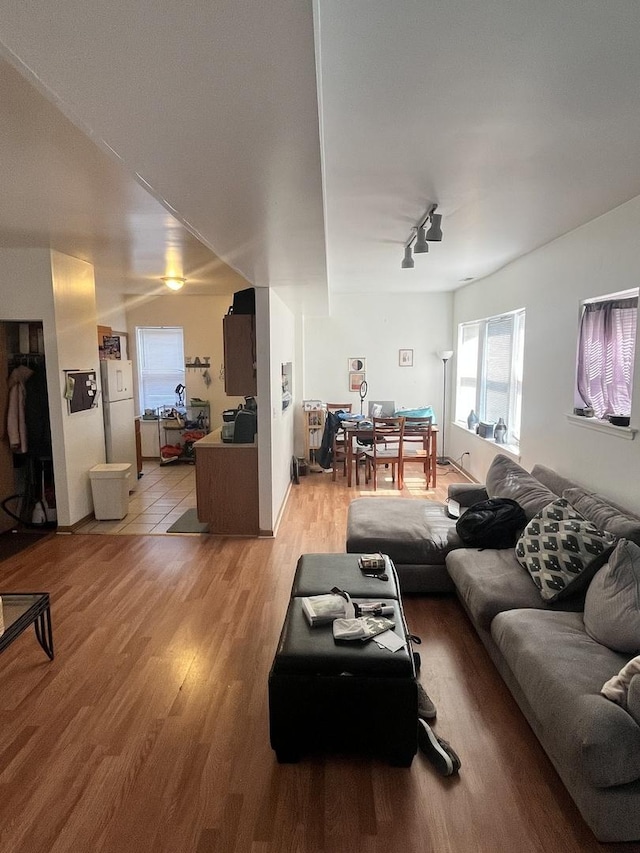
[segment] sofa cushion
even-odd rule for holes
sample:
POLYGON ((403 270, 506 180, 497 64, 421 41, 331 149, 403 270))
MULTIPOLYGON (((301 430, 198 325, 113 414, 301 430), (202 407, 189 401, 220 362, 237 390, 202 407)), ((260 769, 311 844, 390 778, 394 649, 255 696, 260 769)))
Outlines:
POLYGON ((584 616, 585 628, 592 638, 614 650, 634 655, 640 653, 640 546, 623 538, 616 546, 605 565, 597 572, 587 591, 585 599, 584 616))
POLYGON ((563 490, 563 495, 575 508, 579 512, 598 527, 613 534, 618 538, 623 538, 633 541, 640 546, 640 519, 628 513, 598 494, 591 493, 580 487, 563 490))
POLYGON ((360 498, 351 502, 348 512, 346 551, 352 553, 366 553, 380 551, 388 555, 396 565, 409 564, 444 565, 446 553, 454 548, 461 548, 462 544, 455 530, 455 519, 449 518, 443 505, 429 500, 399 500, 395 498, 360 498))
POLYGON ((541 598, 537 588, 515 558, 513 549, 503 550, 461 548, 448 553, 446 562, 448 572, 455 584, 458 595, 475 624, 487 630, 496 614, 513 608, 556 609, 582 609, 582 599, 578 597, 557 605, 547 605, 541 598))
POLYGON ((568 597, 585 588, 589 581, 604 562, 615 543, 615 537, 601 530, 578 514, 564 498, 554 500, 540 511, 529 523, 516 545, 515 554, 520 563, 529 573, 545 601, 553 602, 568 597))
POLYGON ((572 775, 583 774, 596 788, 620 785, 640 779, 640 728, 629 713, 600 694, 602 683, 620 669, 626 658, 593 640, 585 632, 581 615, 577 613, 524 610, 513 610, 496 615, 491 627, 491 635, 515 678, 535 718, 532 723, 535 731, 544 732, 545 749, 557 765, 571 768, 572 775))
POLYGON ((503 454, 498 454, 492 461, 486 476, 486 489, 490 498, 509 498, 514 500, 522 506, 529 521, 543 507, 558 497, 523 468, 511 459, 503 454))

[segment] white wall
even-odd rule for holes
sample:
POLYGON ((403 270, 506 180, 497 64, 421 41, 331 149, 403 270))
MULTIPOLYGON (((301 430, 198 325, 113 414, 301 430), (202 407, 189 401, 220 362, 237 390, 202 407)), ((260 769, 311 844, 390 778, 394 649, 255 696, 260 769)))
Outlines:
MULTIPOLYGON (((522 307, 526 308, 521 455, 521 463, 529 469, 537 462, 545 464, 640 513, 640 492, 637 485, 640 474, 640 436, 630 441, 575 425, 565 416, 573 410, 578 322, 581 300, 638 286, 638 235, 640 231, 640 201, 639 197, 519 260, 493 275, 456 292, 454 300, 454 331, 461 322, 486 317, 522 307)), ((483 480, 489 465, 498 448, 453 425, 449 429, 447 451, 452 458, 459 458, 465 450, 471 453, 468 469, 476 479, 483 480)), ((640 345, 636 345, 632 426, 640 427, 640 345)))
MULTIPOLYGON (((266 529, 273 529, 277 521, 290 485, 291 460, 294 453, 294 436, 295 402, 292 402, 286 410, 282 410, 282 389, 281 384, 282 364, 290 362, 295 366, 295 316, 282 299, 272 291, 269 292, 270 364, 270 386, 271 408, 270 414, 271 448, 271 487, 270 502, 272 509, 271 527, 266 529)), ((295 389, 296 378, 294 374, 293 384, 295 389)))
MULTIPOLYGON (((186 374, 186 400, 196 396, 211 403, 211 428, 215 429, 222 424, 222 411, 243 402, 243 398, 227 397, 224 390, 224 380, 221 371, 223 364, 223 349, 222 318, 227 312, 232 300, 232 294, 209 296, 167 292, 167 295, 154 296, 147 298, 126 296, 126 314, 129 337, 130 358, 134 361, 134 370, 136 397, 136 408, 139 412, 139 403, 137 377, 135 369, 136 359, 136 326, 175 326, 183 328, 185 355, 193 358, 207 356, 211 358, 209 371, 212 381, 208 388, 205 383, 202 369, 187 369, 186 374)), ((166 403, 175 403, 173 398, 166 403)))
MULTIPOLYGON (((432 404, 438 417, 442 408, 442 363, 436 355, 438 350, 452 348, 452 295, 448 293, 430 294, 336 294, 331 299, 331 317, 304 317, 304 374, 302 398, 320 399, 326 402, 352 402, 354 412, 360 412, 359 393, 349 391, 348 358, 365 357, 368 392, 364 407, 366 413, 368 400, 394 400, 397 406, 414 407, 432 404), (399 366, 399 349, 413 349, 414 364, 412 368, 399 366)), ((296 432, 298 455, 303 453, 302 429, 300 425, 296 432)))
POLYGON ((103 325, 111 327, 115 331, 125 331, 127 327, 126 312, 126 304, 124 296, 96 277, 96 305, 98 325, 103 325))
MULTIPOLYGON (((105 461, 105 445, 102 406, 70 415, 63 397, 65 380, 64 369, 94 370, 100 383, 99 358, 97 343, 97 318, 93 266, 83 261, 54 251, 50 253, 58 354, 58 381, 53 404, 62 409, 62 427, 65 452, 68 495, 68 518, 58 510, 58 523, 63 526, 74 524, 92 512, 93 508, 89 471, 94 465, 105 461)), ((56 478, 56 494, 59 487, 56 478)))

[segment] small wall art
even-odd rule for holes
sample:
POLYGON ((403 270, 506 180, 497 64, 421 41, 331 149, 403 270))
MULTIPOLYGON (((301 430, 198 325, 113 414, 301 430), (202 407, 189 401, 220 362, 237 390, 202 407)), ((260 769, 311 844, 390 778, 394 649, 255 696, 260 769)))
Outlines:
POLYGON ((366 372, 366 359, 362 357, 358 357, 354 358, 348 358, 348 372, 359 372, 363 373, 366 372))
POLYGON ((360 387, 365 380, 365 372, 349 372, 349 390, 353 392, 358 392, 360 389, 360 387))
POLYGON ((404 367, 413 367, 413 349, 399 349, 399 366, 404 367))

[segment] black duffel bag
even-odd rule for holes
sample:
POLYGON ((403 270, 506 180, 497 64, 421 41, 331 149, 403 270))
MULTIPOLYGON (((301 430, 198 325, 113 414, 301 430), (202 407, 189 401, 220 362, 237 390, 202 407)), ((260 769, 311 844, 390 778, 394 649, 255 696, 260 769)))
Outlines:
POLYGON ((464 544, 472 547, 498 549, 514 547, 519 536, 527 524, 527 518, 523 509, 516 501, 506 498, 493 498, 473 505, 462 514, 456 524, 456 531, 464 544))

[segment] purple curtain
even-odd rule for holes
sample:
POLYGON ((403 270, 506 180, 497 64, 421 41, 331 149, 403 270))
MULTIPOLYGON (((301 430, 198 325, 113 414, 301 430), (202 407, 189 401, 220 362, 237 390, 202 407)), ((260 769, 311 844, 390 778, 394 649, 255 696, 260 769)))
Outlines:
POLYGON ((597 302, 585 304, 580 326, 577 379, 578 390, 585 404, 593 408, 596 417, 602 418, 612 414, 629 415, 631 411, 631 401, 636 334, 638 298, 634 298, 597 302))

